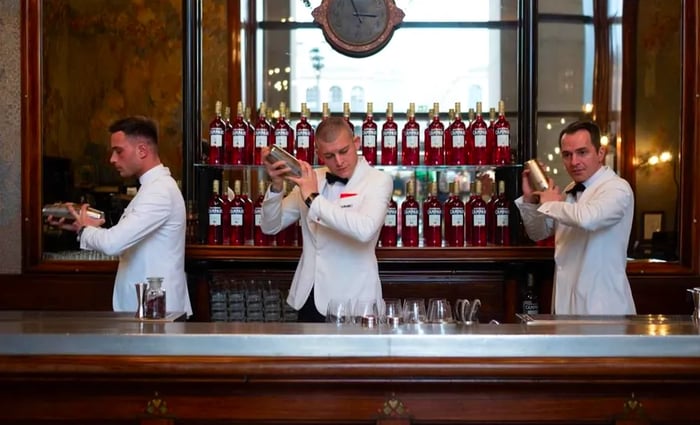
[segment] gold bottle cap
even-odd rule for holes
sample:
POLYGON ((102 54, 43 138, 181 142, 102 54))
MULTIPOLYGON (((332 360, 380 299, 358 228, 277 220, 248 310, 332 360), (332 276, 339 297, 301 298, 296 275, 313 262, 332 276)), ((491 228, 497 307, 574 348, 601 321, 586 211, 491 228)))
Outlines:
POLYGON ((238 101, 237 104, 237 115, 239 116, 243 116, 244 112, 244 109, 242 101, 238 101))
POLYGON ((407 183, 406 190, 407 195, 415 196, 415 182, 413 179, 409 179, 407 183))
POLYGON ((219 181, 218 179, 214 179, 212 183, 212 189, 213 193, 217 193, 218 195, 220 187, 219 186, 219 181))
POLYGON ((439 104, 438 102, 434 102, 433 105, 433 116, 439 116, 439 104))
POLYGON ((260 101, 260 105, 259 109, 260 109, 259 115, 262 116, 266 117, 267 115, 267 109, 266 104, 263 100, 261 103, 260 101))
POLYGON ((231 108, 228 106, 225 107, 224 118, 228 120, 230 118, 230 114, 231 108))
POLYGON ((266 192, 267 188, 267 184, 265 180, 264 179, 260 179, 258 183, 258 195, 264 195, 266 192))
POLYGON ((438 193, 438 183, 435 181, 431 181, 429 187, 429 193, 436 196, 438 193))
POLYGON ((470 122, 474 120, 475 114, 475 112, 473 108, 469 108, 468 113, 469 120, 470 122))
POLYGON ((481 195, 482 193, 482 184, 481 180, 477 179, 475 182, 475 191, 476 195, 481 195))
POLYGON ((455 102, 455 105, 454 110, 455 116, 459 116, 461 113, 461 102, 455 102))
POLYGON ((496 109, 493 107, 491 107, 489 111, 490 120, 495 120, 496 116, 496 109))
POLYGON ((217 115, 221 115, 222 109, 222 105, 223 107, 222 101, 218 100, 215 103, 215 112, 217 115))
POLYGON ((503 100, 499 100, 498 105, 498 109, 499 115, 505 115, 505 104, 503 100))
POLYGON ((505 193, 505 181, 501 180, 499 180, 498 185, 498 193, 501 194, 505 193))
POLYGON ((350 105, 348 102, 344 102, 343 105, 343 114, 345 117, 349 117, 350 115, 350 105))
POLYGON ((387 105, 387 117, 392 117, 393 115, 393 102, 388 102, 387 105))
POLYGON ((330 116, 329 104, 327 102, 323 102, 325 103, 322 103, 322 118, 324 119, 330 116))
POLYGON ((235 180, 234 183, 234 194, 237 195, 241 195, 242 191, 241 190, 241 181, 239 180, 235 180))
POLYGON ((408 115, 411 117, 415 116, 415 104, 414 102, 410 102, 409 105, 408 115))
POLYGON ((483 110, 482 109, 482 102, 478 101, 476 104, 476 111, 477 115, 481 115, 483 110))
POLYGON ((460 192, 460 185, 459 181, 456 180, 451 183, 451 193, 454 195, 458 195, 460 192))

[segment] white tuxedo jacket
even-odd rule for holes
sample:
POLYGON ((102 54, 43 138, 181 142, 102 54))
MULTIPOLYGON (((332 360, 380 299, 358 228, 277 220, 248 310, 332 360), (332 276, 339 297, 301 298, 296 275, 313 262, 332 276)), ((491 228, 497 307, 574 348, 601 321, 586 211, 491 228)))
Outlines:
MULTIPOLYGON (((634 211, 634 195, 628 183, 607 167, 603 167, 585 182, 586 188, 575 202, 572 194, 567 196, 566 202, 547 202, 541 205, 527 203, 520 197, 515 202, 520 211, 526 231, 533 240, 540 240, 555 234, 555 284, 552 302, 553 311, 557 314, 635 314, 635 307, 626 273, 627 250, 634 211)), ((566 189, 573 187, 571 183, 566 189)))
MULTIPOLYGON (((287 301, 295 309, 301 309, 313 287, 317 311, 325 315, 328 301, 333 298, 350 299, 353 303, 358 300, 381 300, 382 294, 375 249, 393 189, 393 182, 390 176, 369 166, 364 159, 360 158, 354 172, 337 201, 330 201, 321 195, 314 200, 308 209, 297 186, 284 198, 282 193, 267 192, 262 208, 261 229, 265 234, 274 234, 301 219, 303 242, 302 254, 294 276, 287 301)), ((323 194, 327 184, 325 175, 328 170, 324 167, 316 170, 319 193, 323 194)))

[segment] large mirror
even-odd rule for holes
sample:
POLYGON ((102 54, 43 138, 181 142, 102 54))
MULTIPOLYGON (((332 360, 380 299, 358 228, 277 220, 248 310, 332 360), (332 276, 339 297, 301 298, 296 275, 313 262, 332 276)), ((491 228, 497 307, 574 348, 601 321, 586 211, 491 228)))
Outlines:
MULTIPOLYGON (((634 185, 637 203, 629 253, 632 259, 665 261, 683 265, 681 212, 693 200, 681 197, 683 169, 681 140, 688 135, 681 124, 684 62, 683 29, 687 20, 681 0, 540 0, 537 4, 537 79, 539 91, 537 129, 532 151, 558 169, 556 150, 558 130, 570 120, 589 115, 603 124, 609 147, 608 163, 634 185)), ((27 182, 41 186, 28 205, 38 223, 40 205, 58 200, 88 201, 107 211, 111 221, 117 220, 135 182, 123 182, 108 162, 109 122, 124 115, 137 113, 154 117, 160 124, 162 158, 178 179, 185 168, 182 126, 183 25, 185 1, 149 2, 134 0, 24 0, 38 57, 30 60, 29 81, 37 91, 30 100, 27 142, 43 178, 27 175, 27 182)), ((230 106, 239 100, 254 106, 262 100, 286 101, 296 119, 301 101, 316 105, 327 95, 304 88, 308 79, 319 87, 332 87, 350 64, 362 67, 363 61, 404 61, 405 49, 394 48, 413 32, 421 39, 470 51, 470 40, 491 40, 491 55, 502 66, 484 71, 496 83, 489 91, 489 99, 508 98, 511 121, 518 121, 515 64, 519 10, 531 2, 514 0, 479 0, 485 16, 455 16, 455 11, 464 9, 447 0, 429 2, 431 13, 427 16, 421 1, 397 0, 406 15, 405 23, 387 47, 372 58, 351 60, 328 48, 309 16, 320 1, 286 0, 208 0, 199 2, 202 70, 200 112, 202 140, 216 99, 230 106), (296 68, 292 55, 303 55, 310 73, 296 68), (310 51, 304 51, 312 34, 323 62, 310 51), (290 75, 281 79, 278 70, 290 75)), ((106 259, 77 253, 74 239, 46 228, 28 230, 39 243, 28 248, 30 266, 47 260, 106 259)), ((392 99, 392 93, 372 93, 372 97, 392 99)), ((475 99, 479 93, 466 91, 464 99, 475 99)), ((568 178, 561 172, 554 175, 564 184, 568 178)), ((364 115, 361 109, 354 112, 356 121, 364 115)), ((405 115, 400 107, 396 114, 399 121, 405 115)), ((415 55, 428 54, 416 46, 415 55)), ((311 110, 317 120, 320 111, 311 110)))

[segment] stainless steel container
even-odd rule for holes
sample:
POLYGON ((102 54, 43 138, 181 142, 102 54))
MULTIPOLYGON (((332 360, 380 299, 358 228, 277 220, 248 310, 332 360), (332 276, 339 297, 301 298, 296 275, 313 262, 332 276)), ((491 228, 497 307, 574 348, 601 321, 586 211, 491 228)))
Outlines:
MULTIPOLYGON (((59 203, 45 205, 42 209, 42 215, 45 217, 52 216, 58 218, 74 219, 73 215, 65 204, 59 203)), ((101 211, 94 208, 88 207, 87 212, 88 217, 95 219, 100 219, 104 218, 104 213, 101 211)), ((74 207, 77 212, 79 212, 81 207, 78 203, 74 207)))
POLYGON ((531 188, 537 191, 543 191, 549 188, 548 178, 545 172, 537 159, 530 159, 524 164, 529 170, 529 180, 531 188))
POLYGON ((302 177, 301 168, 300 164, 296 158, 288 152, 279 146, 274 145, 270 148, 270 152, 266 159, 270 164, 280 161, 284 161, 291 171, 290 174, 296 177, 302 177))

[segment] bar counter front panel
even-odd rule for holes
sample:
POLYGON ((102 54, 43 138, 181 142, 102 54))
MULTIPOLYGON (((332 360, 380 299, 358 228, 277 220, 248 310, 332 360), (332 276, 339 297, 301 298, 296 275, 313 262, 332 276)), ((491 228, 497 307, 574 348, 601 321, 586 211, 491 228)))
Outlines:
POLYGON ((690 316, 561 317, 539 316, 521 324, 437 325, 408 325, 365 328, 355 325, 276 323, 194 323, 173 321, 138 321, 126 315, 101 312, 0 312, 0 423, 107 423, 111 424, 334 423, 427 423, 686 424, 697 423, 700 397, 700 329, 690 316))

